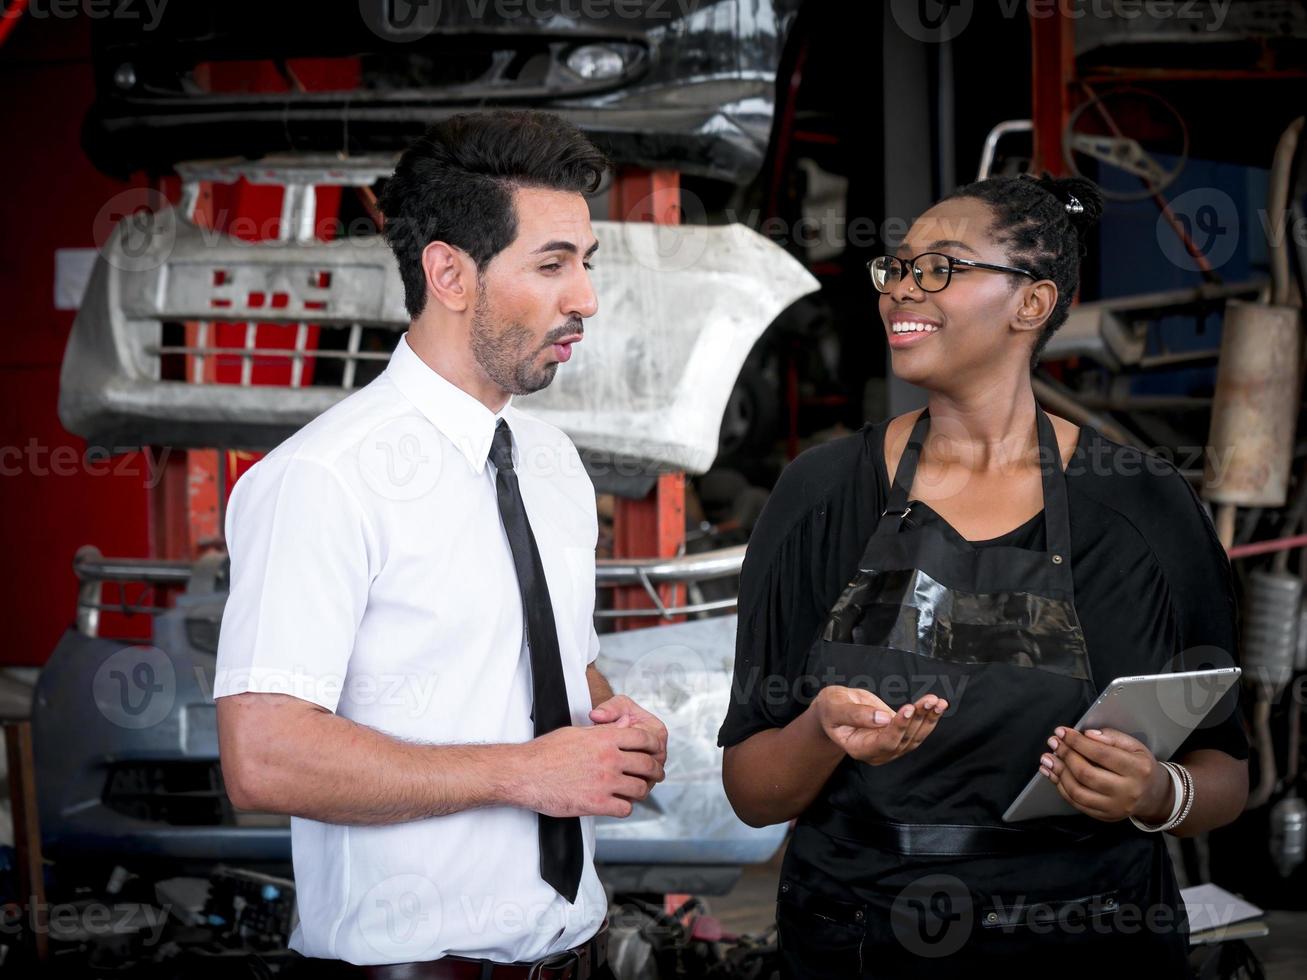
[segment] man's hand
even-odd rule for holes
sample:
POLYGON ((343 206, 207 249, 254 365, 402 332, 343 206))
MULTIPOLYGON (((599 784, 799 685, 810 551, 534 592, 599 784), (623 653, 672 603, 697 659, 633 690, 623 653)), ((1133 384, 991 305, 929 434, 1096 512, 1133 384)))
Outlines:
POLYGON ((633 727, 642 729, 653 735, 658 740, 658 748, 653 754, 660 766, 664 766, 666 762, 667 730, 664 724, 656 717, 625 695, 617 695, 594 707, 588 716, 597 725, 615 725, 619 727, 633 727))
POLYGON ((1070 728, 1059 727, 1048 741, 1050 751, 1041 756, 1041 772, 1055 784, 1061 796, 1083 813, 1106 822, 1117 822, 1133 816, 1145 823, 1163 823, 1173 806, 1173 785, 1165 770, 1146 747, 1135 738, 1113 729, 1090 730, 1082 734, 1070 728))
POLYGON ((863 689, 829 685, 820 691, 812 704, 824 733, 850 757, 872 765, 881 765, 916 749, 932 731, 948 706, 947 702, 933 695, 926 695, 917 702, 903 705, 896 712, 875 695, 863 689))
POLYGON ((508 775, 516 788, 513 799, 521 807, 557 817, 596 815, 625 817, 631 814, 634 802, 645 798, 654 784, 664 779, 663 765, 656 755, 660 748, 657 738, 648 729, 627 725, 565 726, 526 744, 521 766, 508 775))

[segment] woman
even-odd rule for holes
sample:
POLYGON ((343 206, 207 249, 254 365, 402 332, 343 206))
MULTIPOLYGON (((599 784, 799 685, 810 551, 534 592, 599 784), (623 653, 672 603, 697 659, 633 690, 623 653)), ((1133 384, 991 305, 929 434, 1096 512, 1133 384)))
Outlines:
POLYGON ((1193 490, 1174 467, 1039 409, 1029 373, 1076 293, 1085 231, 1101 213, 1101 197, 1088 181, 998 177, 963 187, 916 220, 896 254, 870 263, 896 375, 927 390, 929 405, 802 454, 780 479, 750 542, 741 585, 735 691, 722 731, 725 788, 739 817, 757 826, 799 818, 783 868, 777 907, 781 952, 789 976, 898 977, 926 967, 932 976, 975 975, 977 966, 1101 976, 1105 967, 1151 977, 1186 976, 1187 926, 1162 831, 1191 836, 1234 820, 1247 797, 1247 744, 1232 694, 1165 766, 1125 732, 1068 730, 1102 689, 1118 676, 1231 664, 1236 642, 1236 614, 1227 559, 1193 490), (1001 815, 1036 771, 1055 783, 1075 815, 1005 825, 1001 815))

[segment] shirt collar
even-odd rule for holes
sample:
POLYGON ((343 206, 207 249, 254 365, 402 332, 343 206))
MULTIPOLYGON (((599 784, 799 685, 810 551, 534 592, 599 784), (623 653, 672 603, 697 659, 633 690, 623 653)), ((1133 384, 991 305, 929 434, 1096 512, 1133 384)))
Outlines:
POLYGON ((406 332, 399 340, 386 368, 386 373, 403 394, 465 457, 476 472, 481 473, 484 469, 498 420, 505 416, 512 423, 511 397, 500 413, 492 413, 483 403, 442 376, 424 362, 409 346, 406 332))

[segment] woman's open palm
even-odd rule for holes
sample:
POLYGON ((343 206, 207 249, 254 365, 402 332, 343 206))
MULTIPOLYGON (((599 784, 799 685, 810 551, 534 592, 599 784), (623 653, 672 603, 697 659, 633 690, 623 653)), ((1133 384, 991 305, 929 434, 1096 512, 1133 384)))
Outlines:
POLYGON ((881 765, 916 749, 934 729, 948 706, 946 701, 929 693, 916 702, 905 704, 895 711, 871 692, 857 688, 831 686, 820 690, 817 699, 818 717, 826 735, 852 758, 873 765, 881 765))

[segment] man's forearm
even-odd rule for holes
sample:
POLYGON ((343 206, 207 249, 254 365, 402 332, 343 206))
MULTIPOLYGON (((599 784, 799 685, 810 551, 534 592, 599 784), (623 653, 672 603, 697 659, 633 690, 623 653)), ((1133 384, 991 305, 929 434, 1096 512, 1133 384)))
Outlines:
POLYGON ((519 805, 525 745, 431 745, 406 742, 286 695, 238 695, 218 699, 220 749, 229 795, 240 808, 296 815, 324 822, 356 825, 399 823, 491 805, 519 805))

